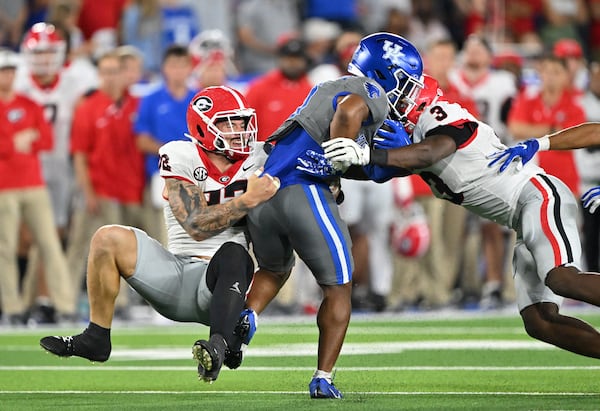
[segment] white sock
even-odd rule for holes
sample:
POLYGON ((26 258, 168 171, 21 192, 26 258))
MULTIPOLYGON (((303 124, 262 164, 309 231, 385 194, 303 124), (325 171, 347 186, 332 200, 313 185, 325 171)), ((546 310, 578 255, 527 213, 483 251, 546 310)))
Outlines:
POLYGON ((332 382, 332 376, 331 372, 327 372, 320 370, 316 370, 314 374, 313 373, 313 378, 320 378, 324 379, 329 383, 331 384, 332 382))

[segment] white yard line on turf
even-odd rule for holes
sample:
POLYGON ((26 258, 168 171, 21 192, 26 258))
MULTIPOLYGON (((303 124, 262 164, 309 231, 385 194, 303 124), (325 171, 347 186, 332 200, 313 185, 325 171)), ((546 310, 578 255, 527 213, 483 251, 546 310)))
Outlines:
MULTIPOLYGON (((379 371, 495 371, 595 371, 600 370, 600 366, 382 366, 380 367, 374 366, 372 367, 337 367, 337 371, 352 372, 379 371)), ((36 372, 53 371, 154 371, 160 372, 169 371, 177 371, 190 372, 190 366, 120 366, 104 365, 100 366, 92 364, 85 366, 70 366, 66 365, 58 366, 0 366, 0 371, 32 371, 36 372)), ((270 366, 245 366, 235 370, 235 372, 249 371, 274 372, 314 371, 314 367, 292 367, 270 366)), ((229 370, 224 367, 222 371, 229 372, 229 370)))
MULTIPOLYGON (((342 349, 342 355, 394 354, 407 351, 448 350, 497 350, 501 351, 512 350, 558 350, 554 346, 534 340, 441 340, 439 341, 379 342, 359 343, 345 343, 342 349)), ((110 361, 187 359, 191 356, 189 348, 175 347, 165 347, 139 348, 130 348, 122 347, 113 349, 110 361)), ((278 357, 301 356, 314 356, 317 349, 317 343, 295 343, 293 344, 277 344, 266 346, 250 346, 244 354, 248 357, 278 357)), ((1 348, 5 352, 16 351, 20 352, 40 349, 34 346, 6 346, 1 348)))
MULTIPOLYGON (((45 390, 36 391, 30 390, 25 391, 21 390, 0 390, 0 394, 124 394, 128 395, 135 394, 154 395, 158 394, 161 395, 167 394, 176 395, 204 395, 208 394, 215 395, 247 394, 256 395, 262 394, 273 395, 298 395, 307 396, 306 391, 210 391, 148 391, 144 390, 136 391, 131 390, 123 391, 99 391, 77 390, 67 390, 63 391, 45 390)), ((433 391, 429 392, 425 391, 417 392, 400 391, 394 392, 354 392, 344 391, 344 395, 388 395, 409 396, 413 395, 420 396, 434 396, 445 395, 468 396, 496 395, 501 396, 550 396, 554 397, 569 396, 600 396, 599 394, 586 392, 437 392, 433 391)))

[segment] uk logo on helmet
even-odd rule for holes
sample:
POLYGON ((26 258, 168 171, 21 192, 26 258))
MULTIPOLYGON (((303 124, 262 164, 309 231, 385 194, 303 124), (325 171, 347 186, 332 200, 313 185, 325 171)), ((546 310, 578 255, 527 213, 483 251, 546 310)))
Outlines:
POLYGON ((383 46, 384 53, 382 58, 391 61, 392 64, 398 66, 402 66, 403 62, 403 58, 407 55, 403 51, 403 46, 388 40, 385 40, 383 46))
POLYGON ((195 100, 192 104, 195 109, 199 112, 206 112, 212 109, 213 105, 213 102, 209 97, 205 96, 201 96, 195 100))

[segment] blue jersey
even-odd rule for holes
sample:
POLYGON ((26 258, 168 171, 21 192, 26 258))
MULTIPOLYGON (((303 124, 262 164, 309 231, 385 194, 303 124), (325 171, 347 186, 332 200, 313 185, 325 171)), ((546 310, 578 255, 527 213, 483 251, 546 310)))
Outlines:
POLYGON ((330 136, 329 128, 337 107, 338 98, 346 95, 355 94, 360 95, 368 106, 370 114, 368 119, 363 123, 356 139, 359 143, 371 145, 373 137, 382 124, 388 113, 388 104, 384 90, 374 81, 365 77, 346 76, 338 79, 322 83, 313 88, 303 103, 274 133, 267 141, 277 141, 265 164, 265 172, 280 179, 281 188, 294 184, 313 184, 317 182, 327 184, 322 180, 296 170, 297 158, 303 155, 309 149, 323 154, 321 143, 337 136, 330 136))
POLYGON ((187 46, 200 30, 197 17, 192 7, 185 5, 179 5, 168 7, 162 7, 162 39, 163 51, 173 44, 187 46))
MULTIPOLYGON (((164 85, 160 88, 141 99, 138 112, 138 116, 134 125, 134 130, 136 134, 147 133, 157 140, 162 144, 175 140, 187 140, 183 133, 187 133, 186 116, 187 108, 190 101, 195 94, 194 90, 189 90, 186 96, 179 100, 174 99, 164 85)), ((158 172, 158 155, 146 155, 145 164, 146 174, 148 178, 158 172)))

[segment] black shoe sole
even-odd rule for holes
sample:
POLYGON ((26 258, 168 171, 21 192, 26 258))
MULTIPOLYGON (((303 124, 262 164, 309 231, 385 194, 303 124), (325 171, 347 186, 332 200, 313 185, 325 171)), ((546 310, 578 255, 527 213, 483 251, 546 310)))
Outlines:
POLYGON ((218 355, 215 350, 208 341, 202 340, 198 340, 192 348, 193 357, 196 359, 203 370, 203 372, 199 369, 199 380, 201 380, 210 383, 214 382, 217 378, 219 374, 221 366, 219 363, 218 355), (215 354, 218 358, 213 358, 215 354))

